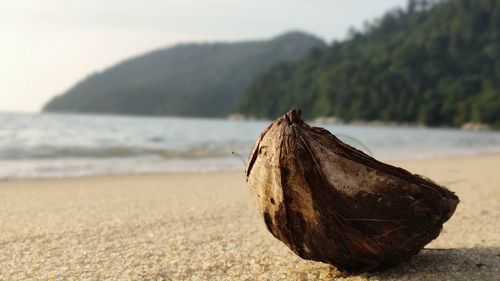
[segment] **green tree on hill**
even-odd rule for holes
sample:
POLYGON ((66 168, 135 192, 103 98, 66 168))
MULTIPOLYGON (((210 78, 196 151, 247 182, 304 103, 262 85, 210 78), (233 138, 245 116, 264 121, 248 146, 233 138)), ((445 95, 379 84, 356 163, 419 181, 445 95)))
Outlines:
POLYGON ((67 112, 121 114, 193 116, 225 116, 235 111, 236 106, 241 96, 256 75, 275 63, 295 61, 309 53, 312 48, 322 49, 327 45, 319 38, 300 32, 289 32, 269 40, 228 43, 213 43, 185 44, 158 50, 127 60, 86 78, 61 95, 54 98, 45 105, 42 110, 52 112, 67 112))
POLYGON ((432 126, 459 126, 467 122, 481 122, 500 127, 500 0, 466 0, 432 1, 412 0, 405 10, 392 10, 380 19, 366 26, 364 31, 351 30, 349 39, 343 42, 334 42, 327 48, 313 52, 306 58, 296 62, 276 65, 258 77, 251 85, 238 106, 238 112, 259 117, 275 117, 291 107, 302 108, 307 117, 334 115, 346 120, 356 119, 423 123, 432 126))

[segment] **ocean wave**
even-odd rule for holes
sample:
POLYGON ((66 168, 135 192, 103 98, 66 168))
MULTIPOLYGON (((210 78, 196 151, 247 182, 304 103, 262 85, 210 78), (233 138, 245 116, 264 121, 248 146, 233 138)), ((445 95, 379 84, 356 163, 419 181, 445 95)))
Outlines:
POLYGON ((166 160, 155 157, 141 156, 143 157, 117 158, 89 159, 33 159, 28 161, 6 160, 0 160, 0 180, 10 180, 21 179, 82 177, 86 176, 107 175, 134 174, 165 172, 202 172, 225 171, 244 171, 246 165, 235 157, 206 158, 198 159, 172 159, 166 160))
POLYGON ((245 154, 249 152, 251 148, 252 143, 237 143, 221 144, 208 143, 184 148, 179 148, 175 149, 167 148, 145 147, 116 146, 108 147, 70 147, 52 146, 16 147, 0 147, 0 160, 18 160, 41 159, 81 158, 90 158, 94 159, 111 158, 128 158, 142 156, 155 156, 164 159, 176 159, 174 158, 189 159, 207 158, 218 157, 230 157, 234 151, 239 154, 245 154))

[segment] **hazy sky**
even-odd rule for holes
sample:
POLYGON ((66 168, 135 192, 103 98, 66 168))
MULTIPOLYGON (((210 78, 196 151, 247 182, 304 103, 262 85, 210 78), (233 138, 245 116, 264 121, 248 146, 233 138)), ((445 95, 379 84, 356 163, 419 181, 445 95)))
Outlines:
POLYGON ((344 38, 350 26, 361 27, 364 21, 377 18, 389 9, 406 6, 407 0, 199 0, 136 0, 0 0, 0 111, 38 111, 45 102, 53 96, 62 93, 75 83, 93 72, 102 70, 126 58, 157 48, 188 41, 219 41, 268 38, 289 30, 301 30, 310 32, 328 41, 344 38))

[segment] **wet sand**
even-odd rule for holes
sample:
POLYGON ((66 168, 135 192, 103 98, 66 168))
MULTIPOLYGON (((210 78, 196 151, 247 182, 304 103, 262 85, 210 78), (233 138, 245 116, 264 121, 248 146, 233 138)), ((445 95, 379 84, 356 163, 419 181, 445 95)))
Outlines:
POLYGON ((455 191, 461 200, 454 217, 445 224, 442 234, 415 257, 399 266, 384 271, 354 276, 344 275, 329 265, 300 259, 283 244, 269 234, 251 201, 245 185, 243 172, 189 173, 156 174, 0 182, 0 280, 269 280, 500 280, 500 155, 401 161, 395 164, 431 178, 455 191))

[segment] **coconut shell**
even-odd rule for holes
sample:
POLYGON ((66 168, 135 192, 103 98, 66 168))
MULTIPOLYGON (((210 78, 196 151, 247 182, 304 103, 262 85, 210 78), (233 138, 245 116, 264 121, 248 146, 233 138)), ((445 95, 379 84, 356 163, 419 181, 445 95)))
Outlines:
POLYGON ((396 264, 416 254, 427 244, 438 236, 444 223, 452 216, 459 201, 454 193, 430 180, 393 166, 383 163, 344 143, 325 129, 307 125, 301 118, 299 110, 292 110, 273 122, 260 136, 250 154, 246 173, 249 189, 269 231, 302 258, 331 264, 343 271, 354 272, 366 272, 396 264))

